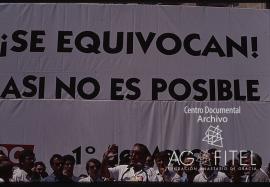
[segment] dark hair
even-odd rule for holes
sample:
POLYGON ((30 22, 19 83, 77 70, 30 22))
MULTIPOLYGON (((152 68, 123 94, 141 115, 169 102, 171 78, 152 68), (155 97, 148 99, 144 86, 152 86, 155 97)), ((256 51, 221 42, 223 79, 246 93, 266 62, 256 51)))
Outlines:
POLYGON ((254 162, 256 165, 256 169, 260 169, 262 165, 262 158, 257 154, 255 153, 250 155, 252 156, 254 162))
POLYGON ((215 156, 219 156, 220 154, 220 153, 217 149, 214 148, 210 149, 207 151, 210 155, 210 159, 212 160, 213 163, 215 161, 211 159, 215 159, 216 164, 219 165, 220 161, 220 158, 219 157, 215 158, 213 158, 213 154, 215 156))
POLYGON ((19 161, 20 163, 25 161, 26 157, 34 157, 35 159, 35 153, 34 155, 33 150, 25 149, 26 150, 22 150, 19 155, 19 161))
POLYGON ((38 167, 36 166, 41 165, 43 168, 44 166, 45 171, 46 169, 46 167, 44 163, 40 161, 34 163, 34 167, 38 167))
POLYGON ((11 162, 7 160, 0 162, 0 178, 3 178, 5 181, 5 182, 9 182, 7 181, 5 180, 8 180, 8 178, 12 177, 12 170, 13 166, 12 162, 11 162))
POLYGON ((71 155, 64 155, 63 158, 63 163, 64 165, 66 161, 70 161, 72 165, 75 165, 75 158, 71 155))
POLYGON ((182 157, 180 158, 184 160, 186 158, 192 158, 196 159, 196 157, 195 157, 193 152, 185 152, 181 155, 182 157))
POLYGON ((1 149, 0 151, 0 158, 1 160, 0 161, 9 161, 9 159, 6 155, 1 149))
POLYGON ((194 154, 197 153, 201 153, 201 150, 197 149, 195 151, 187 152, 186 152, 182 155, 181 159, 184 160, 187 158, 189 158, 193 159, 193 168, 199 169, 200 167, 200 163, 197 158, 194 154))
POLYGON ((56 159, 62 160, 63 159, 61 155, 59 154, 54 154, 50 159, 50 165, 53 166, 53 162, 55 158, 56 159))
POLYGON ((231 178, 232 182, 241 182, 241 175, 244 175, 244 172, 243 174, 241 173, 245 170, 241 170, 240 163, 238 159, 233 159, 235 160, 231 160, 227 161, 227 162, 224 169, 225 174, 230 178, 231 178), (232 168, 233 167, 235 168, 232 168), (231 173, 232 172, 234 173, 231 173))
POLYGON ((248 152, 244 153, 244 156, 248 156, 246 157, 252 159, 252 160, 256 166, 255 165, 256 169, 260 169, 262 165, 262 158, 256 153, 252 153, 254 152, 246 151, 248 152))
POLYGON ((218 150, 214 148, 212 148, 207 151, 207 152, 211 154, 216 152, 218 150))
POLYGON ((1 150, 0 151, 0 155, 6 156, 4 152, 1 150))
POLYGON ((87 161, 86 166, 86 170, 88 173, 88 169, 91 161, 93 163, 96 165, 97 169, 100 169, 101 167, 101 162, 98 160, 94 158, 91 158, 91 159, 87 161))
POLYGON ((229 168, 233 166, 233 162, 235 167, 239 167, 240 165, 239 160, 237 159, 233 159, 235 160, 231 160, 227 161, 226 166, 225 167, 229 168))
POLYGON ((162 151, 158 153, 155 155, 155 160, 158 159, 164 160, 168 161, 169 159, 169 155, 167 151, 162 151))
POLYGON ((149 167, 154 167, 154 157, 150 155, 148 155, 146 159, 146 161, 145 165, 147 165, 149 167), (147 159, 148 158, 150 159, 147 159))
POLYGON ((130 161, 130 150, 125 150, 121 152, 120 155, 120 163, 118 164, 123 165, 129 165, 130 161))
POLYGON ((148 149, 146 145, 140 143, 136 143, 135 145, 134 143, 134 148, 136 146, 140 147, 140 149, 142 153, 143 157, 144 155, 145 160, 149 154, 150 156, 150 151, 148 149))
POLYGON ((248 158, 251 154, 251 152, 252 151, 248 150, 244 152, 239 152, 237 155, 238 160, 240 160, 240 156, 248 156, 248 158))

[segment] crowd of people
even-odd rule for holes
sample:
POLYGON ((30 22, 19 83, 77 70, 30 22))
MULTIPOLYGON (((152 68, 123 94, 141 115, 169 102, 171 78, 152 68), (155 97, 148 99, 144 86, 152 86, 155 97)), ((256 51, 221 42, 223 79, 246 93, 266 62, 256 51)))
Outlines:
POLYGON ((75 158, 71 155, 66 155, 54 154, 50 159, 50 166, 53 171, 49 176, 46 170, 46 165, 42 162, 36 162, 35 153, 31 150, 24 150, 19 153, 19 164, 13 164, 5 154, 0 151, 0 182, 94 182, 117 181, 133 181, 156 182, 181 182, 185 183, 216 182, 269 182, 269 172, 262 170, 262 159, 258 154, 248 151, 244 153, 245 156, 243 161, 239 161, 239 156, 236 158, 227 162, 225 166, 220 166, 219 161, 215 156, 215 149, 211 149, 200 153, 200 159, 189 152, 182 155, 181 162, 172 162, 172 155, 171 151, 166 150, 158 152, 153 155, 151 155, 148 149, 144 144, 136 143, 130 152, 118 163, 117 145, 111 145, 104 154, 102 160, 92 158, 88 160, 85 167, 87 175, 83 174, 79 176, 74 176, 73 172, 75 164, 75 158))

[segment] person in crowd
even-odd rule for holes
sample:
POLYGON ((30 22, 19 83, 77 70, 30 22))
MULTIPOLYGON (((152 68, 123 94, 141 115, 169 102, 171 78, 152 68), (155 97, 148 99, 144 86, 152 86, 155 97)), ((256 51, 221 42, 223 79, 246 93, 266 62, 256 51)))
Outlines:
POLYGON ((183 165, 180 163, 176 162, 172 162, 173 166, 173 171, 176 173, 180 176, 180 182, 187 182, 186 174, 185 176, 184 174, 183 165))
POLYGON ((37 172, 32 170, 30 176, 30 182, 40 182, 41 181, 41 177, 37 172))
POLYGON ((62 171, 63 177, 63 181, 66 182, 77 182, 79 181, 79 177, 74 176, 73 174, 75 162, 75 158, 71 155, 64 155, 63 158, 63 173, 62 171))
POLYGON ((146 159, 146 161, 145 165, 151 168, 155 167, 154 166, 154 161, 153 157, 149 154, 146 159))
POLYGON ((102 182, 103 180, 101 176, 101 164, 99 160, 93 158, 89 160, 88 161, 86 164, 86 170, 88 174, 88 177, 84 178, 79 180, 79 182, 102 182))
POLYGON ((33 168, 35 160, 36 159, 35 156, 34 152, 32 150, 28 150, 26 149, 22 151, 21 151, 19 155, 19 167, 14 168, 13 175, 11 181, 14 182, 30 182, 31 180, 32 171, 31 169, 33 168))
POLYGON ((205 152, 207 153, 203 153, 201 158, 202 172, 195 176, 194 180, 192 181, 197 183, 200 182, 230 182, 229 178, 227 177, 225 173, 221 172, 216 169, 215 161, 211 155, 209 154, 211 153, 205 152))
POLYGON ((53 171, 54 172, 50 175, 46 177, 41 181, 45 182, 61 182, 63 177, 63 173, 62 175, 63 169, 63 158, 62 156, 58 154, 54 154, 50 159, 50 165, 53 171))
POLYGON ((213 148, 211 149, 209 149, 208 152, 210 155, 210 159, 213 160, 214 163, 213 163, 216 170, 222 171, 223 169, 221 165, 220 167, 220 152, 216 150, 218 149, 213 148))
POLYGON ((246 171, 245 171, 246 169, 243 164, 243 158, 241 158, 246 156, 244 155, 248 155, 252 153, 251 152, 250 150, 243 151, 243 150, 237 154, 237 159, 239 160, 240 168, 240 172, 239 170, 241 177, 241 182, 245 182, 246 181, 246 177, 248 176, 245 175, 246 171))
POLYGON ((0 150, 0 162, 3 161, 10 160, 8 158, 2 150, 0 150))
POLYGON ((129 165, 130 161, 130 150, 123 150, 125 151, 121 152, 120 157, 120 163, 118 164, 123 165, 129 165))
POLYGON ((268 177, 270 178, 270 163, 268 163, 267 172, 268 177))
MULTIPOLYGON (((179 150, 175 150, 175 153, 172 152, 174 151, 168 150, 165 151, 168 153, 170 162, 168 163, 172 165, 172 169, 172 170, 180 176, 180 182, 187 182, 187 176, 184 172, 184 166, 182 162, 183 162, 183 156, 179 150), (178 161, 172 160, 171 159, 174 153, 175 154, 176 154, 179 159, 178 161), (180 157, 181 155, 181 159, 180 157)), ((167 168, 171 168, 171 166, 169 167, 167 168)))
POLYGON ((269 179, 269 178, 265 171, 261 168, 262 164, 262 160, 260 156, 258 154, 250 152, 249 152, 244 155, 244 157, 243 162, 245 175, 245 182, 270 182, 269 179))
POLYGON ((183 175, 186 176, 187 179, 186 182, 191 183, 193 183, 193 181, 195 177, 195 176, 199 174, 199 170, 200 166, 198 160, 197 162, 197 158, 193 155, 194 154, 188 153, 183 156, 183 171, 184 171, 183 175))
POLYGON ((31 177, 32 181, 37 181, 35 182, 43 180, 44 178, 48 176, 48 173, 46 171, 46 167, 44 163, 40 161, 39 162, 35 162, 34 165, 34 167, 32 169, 32 175, 31 177))
POLYGON ((114 144, 116 146, 113 146, 109 154, 108 155, 108 159, 107 163, 109 168, 112 168, 118 165, 118 146, 114 144))
POLYGON ((116 181, 144 181, 149 182, 154 181, 158 181, 156 174, 153 168, 150 168, 145 165, 146 159, 147 156, 149 151, 147 147, 145 145, 138 143, 135 143, 131 152, 130 164, 128 165, 121 165, 111 168, 108 167, 108 155, 110 154, 111 150, 115 149, 114 146, 116 145, 109 146, 108 150, 105 152, 103 158, 101 168, 101 172, 102 176, 108 179, 112 179, 116 181))
POLYGON ((8 160, 1 160, 0 163, 0 182, 10 182, 11 177, 12 179, 13 171, 13 166, 12 162, 11 162, 8 160))
POLYGON ((238 159, 233 159, 235 160, 229 160, 226 164, 225 169, 225 173, 229 178, 231 182, 236 183, 242 182, 241 176, 240 163, 238 159))
POLYGON ((158 177, 158 181, 163 182, 180 182, 180 178, 181 178, 177 173, 173 171, 168 169, 169 159, 169 155, 167 151, 162 151, 158 153, 157 152, 155 159, 156 164, 158 168, 156 171, 157 177, 158 177))

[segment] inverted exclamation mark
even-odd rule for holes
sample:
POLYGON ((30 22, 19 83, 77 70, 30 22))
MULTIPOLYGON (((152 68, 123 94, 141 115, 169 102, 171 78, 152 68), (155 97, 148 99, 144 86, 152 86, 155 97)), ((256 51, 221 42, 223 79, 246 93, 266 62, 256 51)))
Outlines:
POLYGON ((251 37, 251 41, 252 55, 255 59, 256 58, 258 57, 257 50, 257 37, 251 37))
MULTIPOLYGON (((7 42, 5 41, 3 41, 1 44, 0 57, 2 57, 6 56, 7 48, 7 42)), ((4 34, 0 37, 4 40, 5 40, 6 40, 7 36, 8 35, 4 34)))

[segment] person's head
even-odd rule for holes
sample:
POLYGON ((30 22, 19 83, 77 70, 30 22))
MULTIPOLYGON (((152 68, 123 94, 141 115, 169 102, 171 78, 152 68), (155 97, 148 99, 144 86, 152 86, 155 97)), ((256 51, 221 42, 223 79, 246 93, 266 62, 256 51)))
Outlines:
POLYGON ((44 176, 46 172, 46 167, 44 163, 40 161, 39 162, 35 162, 34 167, 35 172, 38 173, 41 177, 45 177, 44 176))
POLYGON ((208 151, 210 158, 210 159, 213 164, 213 165, 218 166, 219 166, 220 160, 220 156, 219 158, 220 154, 218 153, 220 153, 217 149, 213 148, 211 149, 208 150, 208 151))
POLYGON ((257 170, 261 168, 262 164, 262 159, 258 154, 250 152, 249 152, 245 154, 244 155, 243 163, 245 166, 244 165, 245 170, 245 174, 251 174, 257 170))
POLYGON ((162 151, 158 153, 157 153, 155 157, 155 161, 157 166, 159 170, 162 169, 166 169, 168 167, 169 161, 169 156, 167 151, 162 151))
POLYGON ((262 159, 258 154, 254 153, 255 154, 251 154, 253 162, 254 162, 255 166, 256 169, 260 169, 262 166, 262 159))
POLYGON ((55 175, 62 175, 63 163, 63 158, 62 156, 58 154, 54 154, 50 159, 50 164, 53 171, 55 175))
POLYGON ((135 143, 131 152, 130 165, 136 166, 140 166, 143 167, 146 161, 146 158, 149 153, 149 152, 148 148, 145 145, 137 143, 136 144, 135 143))
POLYGON ((108 158, 109 158, 107 162, 108 166, 111 167, 115 167, 118 163, 118 146, 116 145, 114 145, 110 152, 109 151, 108 158))
POLYGON ((173 164, 173 171, 175 172, 180 176, 182 176, 183 172, 183 165, 179 162, 180 163, 176 162, 172 162, 173 164))
POLYGON ((68 177, 72 177, 73 176, 73 172, 75 163, 75 158, 71 155, 67 155, 63 156, 63 175, 68 177))
POLYGON ((26 149, 22 151, 21 151, 19 155, 19 162, 21 169, 25 170, 26 172, 30 172, 33 167, 34 167, 34 163, 36 159, 35 156, 35 155, 32 150, 28 150, 26 149))
POLYGON ((118 164, 123 165, 129 165, 130 163, 130 150, 125 150, 121 152, 120 155, 120 163, 118 164))
POLYGON ((268 163, 267 172, 268 177, 270 178, 270 163, 268 163))
POLYGON ((234 160, 230 160, 226 163, 225 170, 226 175, 234 181, 232 182, 240 182, 240 178, 241 174, 239 168, 240 168, 240 164, 239 160, 235 159, 234 160))
POLYGON ((0 150, 0 163, 1 161, 5 161, 10 160, 8 158, 2 150, 0 150))
POLYGON ((13 172, 12 167, 13 169, 13 164, 8 160, 4 160, 0 162, 0 178, 2 178, 5 182, 9 182, 9 180, 12 176, 13 172))
POLYGON ((200 160, 201 166, 204 168, 210 167, 214 165, 212 161, 211 156, 209 153, 205 152, 204 151, 201 155, 200 160))
POLYGON ((101 162, 98 160, 93 158, 89 160, 88 160, 86 164, 86 170, 88 174, 91 178, 95 180, 96 179, 100 176, 101 162))
POLYGON ((183 158, 183 166, 184 164, 183 168, 186 174, 188 175, 192 175, 197 174, 199 169, 199 165, 198 161, 197 161, 195 156, 193 154, 189 153, 190 154, 186 154, 183 158))
POLYGON ((201 155, 200 159, 200 163, 203 169, 203 171, 206 176, 209 176, 214 172, 215 168, 214 170, 215 163, 210 154, 211 153, 205 152, 204 151, 201 155))
POLYGON ((153 167, 154 165, 154 160, 152 156, 150 155, 148 155, 146 159, 145 165, 149 167, 153 167))

